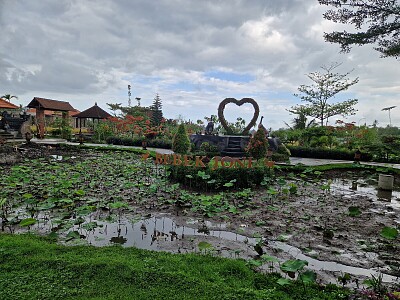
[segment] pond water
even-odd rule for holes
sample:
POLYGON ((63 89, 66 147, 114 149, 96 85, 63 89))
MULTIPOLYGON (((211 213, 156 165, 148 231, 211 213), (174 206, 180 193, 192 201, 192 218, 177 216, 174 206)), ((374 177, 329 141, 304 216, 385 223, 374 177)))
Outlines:
POLYGON ((378 188, 378 182, 379 174, 372 174, 366 178, 358 176, 353 172, 352 178, 337 178, 332 180, 331 186, 333 191, 339 193, 351 195, 358 194, 369 197, 373 201, 378 201, 381 203, 385 203, 387 207, 394 209, 400 209, 400 183, 395 181, 392 191, 388 190, 382 190, 378 188))
MULTIPOLYGON (((180 219, 179 222, 184 222, 181 226, 170 216, 159 215, 140 219, 134 217, 130 218, 123 217, 116 222, 110 222, 98 220, 89 216, 83 224, 76 225, 61 234, 64 238, 64 244, 71 245, 85 243, 96 246, 107 246, 117 244, 127 247, 134 247, 156 251, 168 251, 174 253, 180 253, 201 252, 197 246, 200 241, 210 243, 211 248, 215 254, 220 256, 250 259, 257 258, 257 254, 254 250, 254 245, 260 242, 260 238, 255 238, 229 231, 227 223, 217 223, 192 219, 180 219)), ((280 241, 264 241, 263 246, 266 254, 273 255, 278 252, 283 252, 292 258, 308 261, 308 269, 325 272, 347 273, 358 276, 376 276, 380 273, 378 269, 373 268, 369 269, 349 266, 335 262, 318 260, 304 253, 298 248, 280 241)), ((51 222, 40 222, 28 229, 34 231, 45 232, 55 228, 51 222)), ((382 281, 387 282, 395 282, 398 278, 382 273, 382 281)), ((328 276, 324 278, 333 283, 337 282, 335 276, 328 276)), ((377 254, 370 253, 372 260, 377 254)))
MULTIPOLYGON (((215 247, 219 255, 230 257, 234 256, 235 250, 240 249, 240 245, 246 244, 249 250, 248 257, 256 256, 256 252, 251 250, 252 246, 256 245, 259 239, 227 231, 227 224, 223 223, 200 222, 192 219, 188 219, 185 225, 178 225, 172 218, 165 216, 160 216, 143 219, 133 223, 128 219, 122 219, 117 223, 109 223, 100 221, 96 221, 99 227, 89 231, 76 226, 71 230, 76 230, 88 243, 97 246, 102 246, 114 244, 120 244, 126 247, 132 246, 143 249, 161 251, 165 250, 177 253, 186 252, 194 252, 199 251, 196 244, 193 244, 193 237, 201 237, 201 240, 206 241, 210 238, 216 238, 220 241, 215 247), (189 246, 182 246, 185 239, 189 246), (227 247, 225 241, 233 242, 227 247), (237 249, 229 247, 234 247, 236 244, 237 249)), ((271 252, 278 250, 282 251, 297 259, 306 260, 308 264, 307 268, 314 270, 336 272, 345 272, 355 275, 370 276, 372 275, 377 276, 380 272, 375 269, 367 269, 348 266, 334 262, 320 261, 304 254, 300 249, 279 241, 268 241, 265 248, 271 252)), ((383 281, 388 282, 394 282, 397 277, 383 274, 383 281)))
MULTIPOLYGON (((247 259, 255 258, 257 254, 254 249, 255 244, 260 243, 260 238, 252 237, 237 233, 229 227, 229 223, 217 223, 189 218, 181 218, 177 219, 168 215, 155 215, 143 217, 125 214, 114 220, 107 220, 108 212, 98 212, 82 217, 80 222, 76 216, 69 220, 70 225, 63 228, 48 214, 39 213, 37 217, 39 222, 27 229, 17 228, 9 229, 13 231, 37 231, 41 233, 57 232, 64 243, 69 245, 78 244, 83 242, 95 246, 104 246, 118 244, 124 247, 131 247, 159 251, 167 251, 175 253, 201 252, 198 246, 200 242, 204 241, 210 244, 217 255, 228 257, 241 257, 247 259)), ((333 179, 331 184, 332 192, 351 197, 358 194, 366 196, 373 201, 385 204, 386 211, 397 215, 397 221, 400 225, 400 186, 397 182, 393 191, 382 191, 377 188, 378 174, 376 178, 372 176, 366 178, 354 175, 349 177, 333 179)), ((283 252, 290 258, 306 260, 308 264, 307 268, 318 271, 341 272, 355 275, 369 276, 378 274, 380 270, 354 267, 330 261, 324 261, 313 258, 313 253, 306 253, 300 249, 283 242, 274 240, 263 241, 264 252, 271 255, 278 252, 283 252)), ((384 282, 395 282, 398 278, 382 273, 384 282)), ((376 254, 369 251, 370 260, 375 260, 376 254)), ((328 281, 335 282, 336 278, 331 276, 328 281)), ((64 159, 56 156, 55 160, 64 159)), ((242 224, 244 230, 246 225, 242 224)), ((22 215, 25 213, 21 210, 22 215)))

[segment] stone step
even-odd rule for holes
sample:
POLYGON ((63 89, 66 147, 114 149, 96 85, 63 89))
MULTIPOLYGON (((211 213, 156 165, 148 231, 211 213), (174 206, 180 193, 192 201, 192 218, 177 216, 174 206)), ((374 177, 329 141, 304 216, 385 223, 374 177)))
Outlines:
POLYGON ((9 139, 13 139, 14 137, 15 136, 7 132, 0 132, 0 139, 4 139, 8 140, 9 139))
POLYGON ((223 151, 222 153, 221 151, 221 156, 236 157, 244 157, 245 155, 245 153, 243 152, 231 152, 223 151))
POLYGON ((233 148, 227 147, 229 148, 224 149, 224 151, 229 152, 242 152, 244 151, 240 148, 233 148))

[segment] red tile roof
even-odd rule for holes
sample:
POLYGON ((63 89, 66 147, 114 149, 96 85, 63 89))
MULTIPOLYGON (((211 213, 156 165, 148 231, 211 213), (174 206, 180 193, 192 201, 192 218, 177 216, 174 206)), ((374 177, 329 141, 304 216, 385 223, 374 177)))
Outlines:
POLYGON ((54 100, 36 97, 34 97, 32 101, 29 103, 27 107, 32 108, 39 108, 56 111, 74 111, 74 109, 70 104, 69 102, 63 101, 54 100))
POLYGON ((0 98, 0 109, 19 109, 20 107, 11 103, 6 100, 2 98, 0 98))

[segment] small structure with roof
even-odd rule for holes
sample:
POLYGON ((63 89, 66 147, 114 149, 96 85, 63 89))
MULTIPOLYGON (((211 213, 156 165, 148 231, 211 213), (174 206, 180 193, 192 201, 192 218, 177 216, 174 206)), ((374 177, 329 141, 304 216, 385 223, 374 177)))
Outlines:
MULTIPOLYGON (((55 122, 57 119, 62 117, 62 112, 60 111, 45 110, 44 112, 45 122, 46 126, 55 122)), ((76 114, 80 113, 80 111, 76 109, 72 110, 74 111, 68 111, 67 113, 68 117, 71 117, 70 124, 71 127, 74 127, 74 121, 76 120, 72 120, 72 117, 76 114)), ((28 108, 26 111, 27 114, 32 117, 32 118, 35 122, 36 111, 36 108, 28 108)))
POLYGON ((90 121, 91 121, 93 125, 97 119, 97 123, 110 117, 112 116, 107 112, 98 106, 96 101, 95 105, 73 116, 75 119, 76 117, 75 126, 76 128, 80 127, 80 131, 81 130, 83 126, 84 128, 88 127, 90 121))
POLYGON ((6 139, 20 135, 21 126, 27 119, 26 114, 21 114, 22 108, 6 100, 7 99, 0 98, 0 138, 4 138, 6 139))
POLYGON ((28 108, 36 108, 36 118, 38 129, 38 138, 44 138, 45 126, 45 110, 56 111, 60 111, 62 114, 62 119, 66 119, 69 111, 76 111, 69 102, 49 99, 34 97, 32 101, 28 104, 28 108))
POLYGON ((15 110, 20 109, 20 107, 2 98, 0 98, 0 111, 15 110))

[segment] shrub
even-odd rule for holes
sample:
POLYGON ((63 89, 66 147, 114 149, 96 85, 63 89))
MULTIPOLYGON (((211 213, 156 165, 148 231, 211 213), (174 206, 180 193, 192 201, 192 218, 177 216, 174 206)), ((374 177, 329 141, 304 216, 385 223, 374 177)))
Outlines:
POLYGON ((272 161, 279 162, 288 162, 291 154, 290 150, 283 144, 280 144, 278 147, 277 151, 272 154, 271 159, 272 161))
POLYGON ((106 142, 107 144, 116 145, 122 145, 122 143, 121 138, 115 136, 111 136, 106 138, 106 142))
POLYGON ((97 141, 103 141, 112 136, 113 134, 113 130, 112 126, 109 125, 108 122, 101 122, 95 126, 94 127, 94 132, 93 139, 97 141))
POLYGON ((220 152, 217 146, 209 143, 210 142, 203 142, 200 147, 199 152, 196 153, 199 155, 204 155, 210 158, 220 155, 220 152))
POLYGON ((163 138, 155 138, 157 139, 148 140, 147 146, 150 147, 157 148, 170 149, 172 148, 172 144, 171 140, 163 138))
MULTIPOLYGON (((292 156, 298 157, 311 158, 333 159, 340 160, 354 160, 355 151, 351 151, 346 149, 339 149, 313 148, 307 147, 291 146, 286 147, 290 150, 292 156)), ((367 153, 362 153, 361 160, 366 161, 370 160, 371 156, 367 153)))
POLYGON ((262 128, 259 128, 255 134, 250 140, 248 145, 246 149, 246 152, 251 156, 256 159, 260 159, 265 157, 268 149, 268 143, 266 139, 265 132, 262 128))
POLYGON ((127 146, 134 146, 134 140, 131 138, 124 138, 120 141, 122 141, 122 145, 127 146))
MULTIPOLYGON (((143 142, 145 138, 144 137, 126 138, 122 138, 114 136, 111 136, 106 138, 106 144, 119 145, 132 146, 141 147, 143 142)), ((147 146, 150 147, 157 148, 170 149, 172 148, 172 144, 171 140, 167 139, 159 138, 154 138, 156 139, 147 140, 147 146)))
POLYGON ((188 153, 190 150, 190 141, 183 123, 181 123, 178 128, 178 130, 173 139, 172 144, 172 149, 175 153, 184 154, 188 153))
POLYGON ((211 151, 210 150, 210 143, 208 142, 203 142, 200 147, 200 151, 207 152, 211 151))

